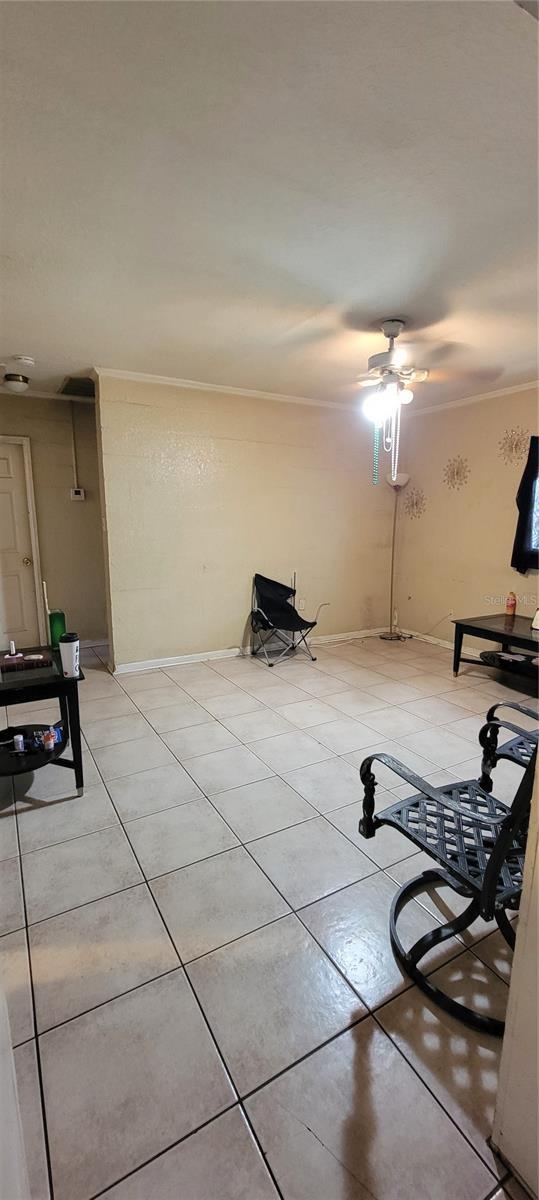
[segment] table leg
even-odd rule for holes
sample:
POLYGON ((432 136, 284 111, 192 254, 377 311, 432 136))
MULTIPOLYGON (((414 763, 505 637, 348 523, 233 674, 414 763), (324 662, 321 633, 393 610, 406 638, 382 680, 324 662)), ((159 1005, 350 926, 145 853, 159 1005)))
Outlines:
POLYGON ((77 789, 83 789, 83 769, 80 724, 78 693, 77 684, 75 683, 68 689, 67 696, 67 702, 69 717, 69 725, 70 737, 75 768, 75 780, 77 789))
POLYGON ((454 646, 453 669, 453 673, 455 677, 458 675, 463 639, 463 629, 457 625, 455 627, 454 646))
POLYGON ((59 697, 60 716, 64 726, 65 731, 69 734, 69 719, 68 708, 65 695, 63 692, 59 697))

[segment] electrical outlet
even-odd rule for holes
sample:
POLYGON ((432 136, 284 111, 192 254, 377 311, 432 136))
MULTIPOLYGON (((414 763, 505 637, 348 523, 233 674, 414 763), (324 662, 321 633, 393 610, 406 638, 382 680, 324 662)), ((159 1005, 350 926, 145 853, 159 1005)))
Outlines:
POLYGON ((72 501, 84 501, 86 498, 85 489, 80 487, 73 487, 70 491, 70 497, 72 501))
POLYGON ((298 610, 300 611, 304 611, 305 609, 305 600, 303 597, 298 599, 298 610))
POLYGON ((453 618, 453 609, 450 609, 449 612, 449 618, 453 618))

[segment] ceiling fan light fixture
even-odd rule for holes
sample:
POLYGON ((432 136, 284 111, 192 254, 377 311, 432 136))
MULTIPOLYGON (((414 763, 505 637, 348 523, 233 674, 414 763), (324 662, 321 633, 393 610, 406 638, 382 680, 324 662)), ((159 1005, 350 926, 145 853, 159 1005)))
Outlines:
POLYGON ((21 393, 27 391, 29 384, 29 378, 21 374, 9 372, 4 375, 4 387, 9 391, 13 393, 21 393))
POLYGON ((384 424, 395 412, 400 402, 400 391, 398 382, 393 380, 384 380, 373 391, 368 394, 363 403, 362 408, 363 413, 377 428, 381 428, 384 424))
POLYGON ((30 380, 30 372, 35 365, 35 361, 33 357, 26 355, 13 355, 5 362, 0 363, 0 367, 3 368, 3 374, 0 378, 5 389, 13 393, 23 393, 28 389, 30 380), (8 363, 13 365, 13 369, 7 369, 8 363))
POLYGON ((409 403, 413 398, 413 392, 404 388, 400 381, 387 375, 376 388, 370 391, 363 402, 362 409, 364 415, 374 424, 379 427, 396 412, 397 408, 403 403, 409 403))
POLYGON ((369 392, 364 401, 362 407, 363 414, 367 420, 371 421, 375 428, 381 428, 384 420, 383 411, 378 393, 378 389, 375 391, 369 392))

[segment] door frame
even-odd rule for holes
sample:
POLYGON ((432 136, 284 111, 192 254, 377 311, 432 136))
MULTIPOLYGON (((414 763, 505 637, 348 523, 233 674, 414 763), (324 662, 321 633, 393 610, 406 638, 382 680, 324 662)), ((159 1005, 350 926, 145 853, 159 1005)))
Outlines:
POLYGON ((29 436, 8 435, 0 434, 0 443, 16 444, 22 446, 26 494, 26 504, 29 523, 33 565, 34 584, 38 627, 41 645, 48 645, 49 636, 45 612, 44 603, 37 523, 31 453, 31 442, 29 436))

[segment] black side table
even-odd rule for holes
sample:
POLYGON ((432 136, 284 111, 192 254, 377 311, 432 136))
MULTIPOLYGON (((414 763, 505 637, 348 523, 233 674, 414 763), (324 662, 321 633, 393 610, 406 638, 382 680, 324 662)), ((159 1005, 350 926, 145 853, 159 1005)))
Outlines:
MULTIPOLYGON (((53 698, 59 700, 63 731, 62 742, 56 751, 16 756, 9 752, 0 753, 0 775, 11 775, 24 771, 28 772, 53 761, 59 765, 74 770, 77 790, 83 789, 83 770, 78 693, 78 683, 85 678, 81 670, 77 679, 63 677, 59 651, 52 650, 48 647, 25 648, 25 653, 40 653, 52 658, 52 665, 29 670, 7 671, 0 672, 0 705, 11 706, 18 704, 27 704, 53 698), (73 759, 63 758, 62 752, 69 737, 71 742, 73 759)), ((9 732, 5 730, 0 733, 0 738, 9 732)), ((9 731, 17 727, 10 723, 9 731)))
POLYGON ((539 631, 531 629, 531 618, 519 616, 510 617, 502 613, 493 615, 458 619, 453 622, 455 626, 453 672, 457 677, 461 661, 481 665, 477 660, 461 655, 462 645, 464 634, 468 634, 477 638, 489 640, 501 644, 504 650, 512 646, 539 653, 539 631))

